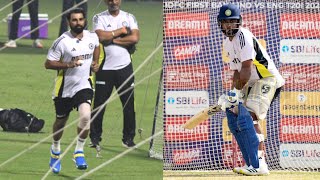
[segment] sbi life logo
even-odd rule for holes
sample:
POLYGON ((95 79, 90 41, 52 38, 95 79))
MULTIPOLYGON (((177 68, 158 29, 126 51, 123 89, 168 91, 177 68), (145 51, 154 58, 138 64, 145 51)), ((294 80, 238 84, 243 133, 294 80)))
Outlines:
POLYGON ((174 104, 175 100, 173 97, 169 97, 167 100, 168 104, 174 104))
POLYGON ((285 45, 282 46, 282 51, 286 53, 288 52, 295 53, 305 53, 308 47, 307 45, 307 47, 303 45, 293 45, 291 46, 285 45))
POLYGON ((320 54, 320 46, 316 45, 306 44, 302 45, 283 45, 281 48, 282 52, 287 53, 293 53, 310 54, 320 54))
POLYGON ((289 155, 289 151, 287 150, 283 150, 282 153, 283 158, 284 157, 288 157, 289 155))
POLYGON ((167 102, 169 104, 173 104, 182 105, 187 104, 194 105, 205 104, 207 103, 207 99, 203 97, 199 96, 193 97, 183 96, 179 96, 177 97, 168 97, 167 102))
POLYGON ((286 45, 285 44, 282 48, 283 53, 284 52, 288 52, 289 51, 289 47, 286 45))

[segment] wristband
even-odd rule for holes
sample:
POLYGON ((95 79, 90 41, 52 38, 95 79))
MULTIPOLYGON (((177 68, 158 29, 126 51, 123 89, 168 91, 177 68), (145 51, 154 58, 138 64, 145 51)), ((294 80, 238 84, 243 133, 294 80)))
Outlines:
POLYGON ((115 36, 115 35, 114 31, 111 31, 113 39, 115 36))

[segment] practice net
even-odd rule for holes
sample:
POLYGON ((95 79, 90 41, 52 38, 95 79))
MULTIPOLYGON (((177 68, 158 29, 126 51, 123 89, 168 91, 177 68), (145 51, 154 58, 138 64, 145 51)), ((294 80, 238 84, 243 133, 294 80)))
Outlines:
POLYGON ((224 36, 217 24, 217 17, 219 9, 222 5, 231 2, 240 6, 243 22, 243 26, 250 29, 267 51, 286 81, 279 97, 274 101, 269 110, 266 121, 261 122, 266 139, 265 144, 266 160, 270 170, 314 170, 320 168, 320 36, 320 2, 316 0, 303 1, 299 0, 223 1, 203 0, 191 1, 181 0, 177 1, 169 0, 164 0, 164 45, 163 68, 163 83, 160 95, 161 99, 157 106, 159 115, 155 116, 155 123, 158 128, 164 128, 164 137, 159 142, 159 149, 152 148, 152 153, 163 159, 164 165, 164 170, 229 170, 233 167, 243 165, 242 155, 228 128, 225 113, 218 113, 192 130, 186 130, 181 127, 190 117, 210 105, 216 104, 219 96, 230 90, 232 74, 228 69, 228 60, 222 46, 224 36))

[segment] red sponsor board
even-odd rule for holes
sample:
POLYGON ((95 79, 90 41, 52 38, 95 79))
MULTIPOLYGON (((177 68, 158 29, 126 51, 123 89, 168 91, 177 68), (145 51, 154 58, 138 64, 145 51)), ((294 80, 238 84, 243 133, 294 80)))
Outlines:
POLYGON ((302 37, 309 38, 316 37, 320 37, 320 17, 318 13, 310 14, 312 13, 293 13, 291 14, 287 13, 283 13, 285 14, 281 14, 280 21, 280 34, 282 38, 302 37))
POLYGON ((192 58, 198 54, 199 54, 202 47, 200 44, 190 44, 192 45, 180 46, 175 46, 173 50, 173 54, 176 60, 184 60, 190 58, 192 58))
POLYGON ((195 160, 199 160, 201 157, 201 148, 190 148, 192 149, 178 150, 173 150, 173 163, 177 165, 181 165, 190 163, 195 160))
POLYGON ((169 13, 165 15, 165 35, 166 37, 187 36, 196 37, 205 36, 209 36, 210 29, 210 25, 209 14, 207 13, 191 13, 182 12, 178 13, 169 13))
POLYGON ((223 71, 222 70, 222 75, 223 85, 224 89, 228 89, 227 90, 231 89, 232 86, 233 76, 234 73, 232 69, 231 71, 228 64, 224 64, 223 71))
POLYGON ((186 121, 190 119, 190 117, 167 117, 165 121, 165 140, 170 141, 207 141, 209 138, 209 121, 207 120, 201 123, 201 124, 190 130, 182 128, 182 126, 186 121))
POLYGON ((247 13, 249 14, 244 14, 242 15, 243 19, 243 26, 249 29, 254 35, 258 37, 262 37, 266 35, 267 32, 266 17, 265 13, 247 13))
POLYGON ((165 69, 165 76, 166 88, 181 89, 191 88, 194 89, 207 89, 209 86, 209 70, 208 66, 204 65, 168 65, 165 69))
POLYGON ((227 167, 233 168, 234 167, 242 167, 245 163, 242 157, 242 154, 239 148, 234 139, 233 140, 234 143, 232 143, 224 144, 222 150, 222 156, 224 164, 227 167))
POLYGON ((283 142, 310 142, 319 143, 320 141, 320 118, 313 118, 309 117, 311 118, 283 118, 281 119, 280 128, 280 141, 283 142))
POLYGON ((285 65, 280 68, 280 72, 283 77, 286 79, 285 88, 287 90, 293 89, 298 90, 319 90, 320 88, 320 66, 306 65, 285 65))

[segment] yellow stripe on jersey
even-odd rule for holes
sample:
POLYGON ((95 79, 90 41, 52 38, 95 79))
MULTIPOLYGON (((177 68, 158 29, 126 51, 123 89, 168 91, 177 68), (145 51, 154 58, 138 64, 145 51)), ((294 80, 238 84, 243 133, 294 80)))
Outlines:
MULTIPOLYGON (((100 52, 98 62, 99 64, 99 68, 101 65, 104 61, 105 57, 104 47, 101 43, 99 44, 100 52)), ((95 88, 95 82, 96 76, 95 78, 95 73, 90 76, 90 77, 92 84, 93 88, 95 88)))
POLYGON ((99 61, 99 67, 103 61, 105 57, 104 47, 100 42, 99 48, 100 46, 100 53, 98 63, 99 61))
POLYGON ((268 77, 273 77, 273 76, 265 66, 255 59, 254 58, 253 63, 257 68, 258 74, 260 74, 263 78, 268 77))
POLYGON ((59 70, 58 73, 58 74, 55 81, 55 85, 54 96, 57 97, 59 96, 59 92, 61 88, 64 77, 64 72, 63 70, 59 70))

